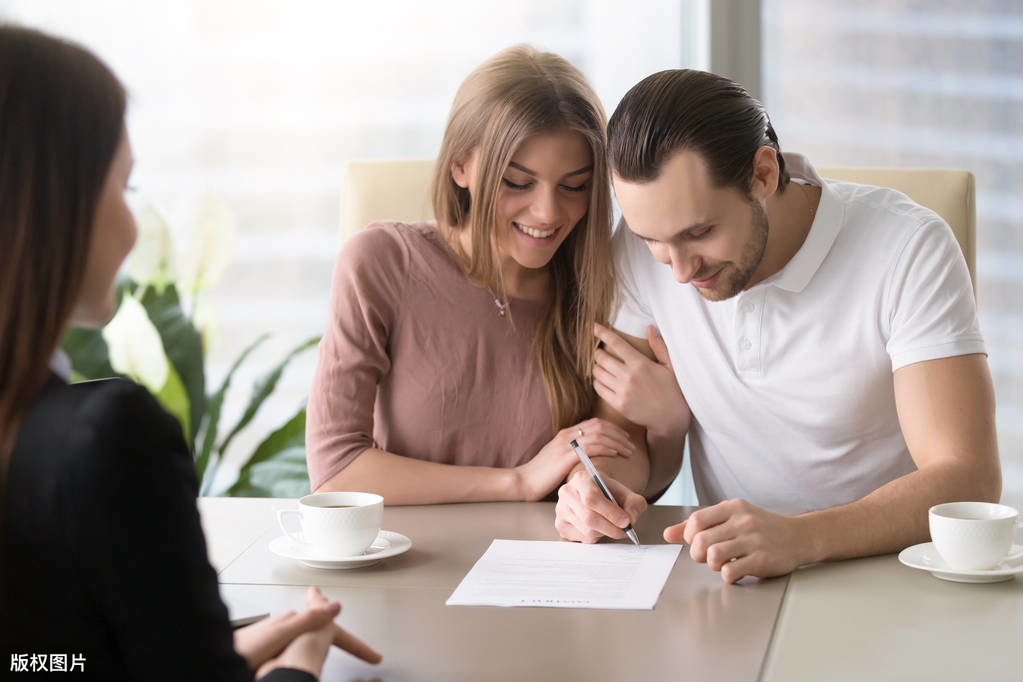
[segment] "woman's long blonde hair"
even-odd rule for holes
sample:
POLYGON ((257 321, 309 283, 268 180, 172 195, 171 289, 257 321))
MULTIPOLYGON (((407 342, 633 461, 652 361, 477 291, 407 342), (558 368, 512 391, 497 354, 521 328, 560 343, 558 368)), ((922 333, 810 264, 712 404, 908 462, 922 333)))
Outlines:
POLYGON ((461 258, 466 276, 476 285, 490 287, 506 298, 497 248, 497 199, 503 175, 519 145, 531 135, 546 131, 566 129, 579 132, 588 143, 594 160, 588 211, 558 249, 549 264, 553 294, 536 330, 533 346, 547 394, 555 432, 589 413, 593 407, 592 370, 596 344, 593 333, 594 322, 607 323, 615 287, 611 245, 612 214, 606 152, 606 120, 601 103, 581 72, 562 57, 521 45, 503 50, 476 68, 460 86, 453 104, 434 171, 432 193, 438 228, 461 258), (451 174, 452 164, 467 158, 478 148, 479 154, 474 185, 478 190, 471 201, 468 190, 457 185, 451 174), (471 228, 471 254, 461 248, 457 233, 471 228))

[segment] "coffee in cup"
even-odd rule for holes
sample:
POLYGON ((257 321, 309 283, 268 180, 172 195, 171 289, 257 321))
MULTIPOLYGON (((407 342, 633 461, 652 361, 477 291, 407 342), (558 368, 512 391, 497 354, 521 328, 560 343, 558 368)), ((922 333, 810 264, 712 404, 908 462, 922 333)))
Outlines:
POLYGON ((1015 530, 1019 525, 1019 511, 1006 505, 982 502, 954 502, 932 506, 929 511, 929 524, 932 541, 938 553, 950 568, 958 570, 981 570, 994 568, 1011 551, 1015 530))
POLYGON ((380 495, 360 492, 328 492, 308 495, 299 499, 297 509, 277 511, 279 526, 292 540, 308 548, 319 557, 342 558, 361 554, 371 545, 379 533, 382 519, 383 499, 380 495), (297 533, 287 525, 285 519, 292 514, 299 517, 301 533, 297 533))

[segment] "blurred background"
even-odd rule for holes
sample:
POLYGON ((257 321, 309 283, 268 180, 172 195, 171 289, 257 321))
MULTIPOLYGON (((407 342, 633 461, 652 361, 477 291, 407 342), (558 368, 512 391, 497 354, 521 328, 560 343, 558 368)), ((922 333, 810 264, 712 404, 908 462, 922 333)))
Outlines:
MULTIPOLYGON (((236 251, 218 285, 201 295, 215 312, 207 367, 208 390, 217 385, 242 350, 265 331, 274 334, 238 371, 224 406, 225 419, 235 420, 245 407, 253 380, 297 343, 324 330, 332 264, 338 247, 339 204, 344 165, 350 160, 434 157, 456 87, 474 66, 503 47, 522 41, 562 54, 588 74, 609 115, 630 86, 655 70, 682 67, 708 69, 737 79, 766 103, 785 150, 804 152, 819 166, 964 167, 977 175, 979 304, 998 398, 998 427, 1005 480, 1003 501, 1023 505, 1023 93, 1023 6, 1015 0, 978 0, 966 5, 948 0, 648 0, 629 4, 604 0, 496 0, 367 3, 247 0, 178 0, 173 3, 118 0, 0 0, 0 17, 80 41, 108 62, 130 90, 128 125, 136 159, 134 204, 152 204, 165 216, 176 241, 185 243, 199 200, 209 191, 223 198, 238 216, 236 251)), ((263 436, 286 420, 306 398, 315 362, 315 350, 296 357, 248 429, 233 440, 213 490, 233 481, 232 460, 246 459, 263 436)), ((696 503, 685 471, 664 502, 696 503)))

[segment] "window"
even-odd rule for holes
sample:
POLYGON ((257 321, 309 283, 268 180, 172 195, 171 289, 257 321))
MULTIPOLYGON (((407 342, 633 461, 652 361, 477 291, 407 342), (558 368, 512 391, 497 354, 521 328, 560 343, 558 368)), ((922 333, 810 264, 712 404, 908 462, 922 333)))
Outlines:
POLYGON ((997 398, 998 429, 1004 476, 1003 500, 1018 507, 1023 501, 1023 311, 1019 306, 1023 298, 1023 144, 1023 81, 1017 67, 1023 60, 1023 8, 1012 0, 982 0, 968 4, 944 0, 921 3, 910 0, 810 2, 806 0, 763 0, 763 50, 764 100, 778 131, 784 149, 805 152, 817 165, 931 167, 965 168, 975 173, 977 184, 978 297, 981 327, 986 339, 997 398))

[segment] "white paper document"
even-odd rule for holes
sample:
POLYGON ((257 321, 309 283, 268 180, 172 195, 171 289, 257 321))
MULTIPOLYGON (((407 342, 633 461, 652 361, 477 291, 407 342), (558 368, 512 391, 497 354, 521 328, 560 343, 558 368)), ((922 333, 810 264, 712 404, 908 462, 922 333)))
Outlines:
POLYGON ((445 604, 456 606, 516 606, 652 610, 681 549, 680 545, 656 545, 606 544, 592 545, 564 542, 497 540, 493 542, 451 595, 445 604))

